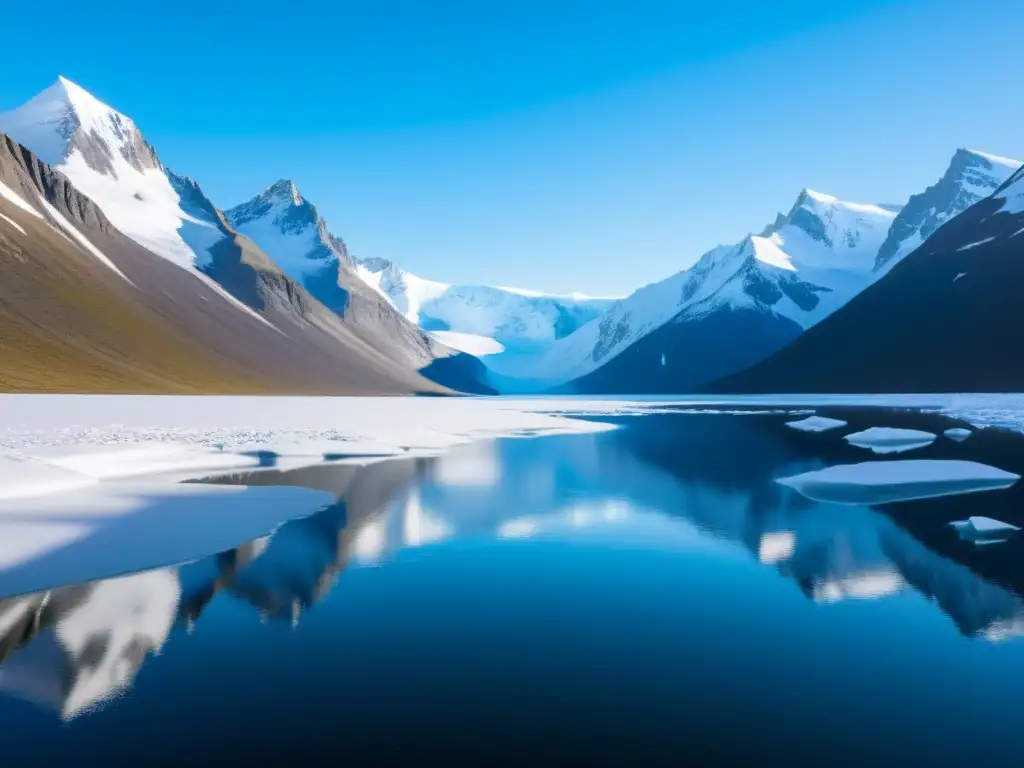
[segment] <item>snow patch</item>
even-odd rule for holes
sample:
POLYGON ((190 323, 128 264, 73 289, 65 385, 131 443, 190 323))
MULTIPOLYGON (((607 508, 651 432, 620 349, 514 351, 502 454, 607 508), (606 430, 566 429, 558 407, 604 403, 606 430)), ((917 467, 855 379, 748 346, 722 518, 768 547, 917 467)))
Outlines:
POLYGON ((117 274, 131 284, 131 282, 109 258, 94 245, 69 221, 56 209, 40 196, 39 200, 47 214, 69 235, 84 249, 117 274))
POLYGON ((37 218, 44 218, 42 214, 12 189, 0 180, 0 197, 7 200, 23 211, 37 218))
POLYGON ((14 221, 5 215, 0 212, 0 219, 6 222, 15 229, 23 235, 27 235, 26 231, 18 224, 14 221))
POLYGON ((73 470, 23 456, 11 455, 0 455, 0 499, 22 498, 47 493, 69 491, 96 483, 96 478, 73 470))
POLYGON ((777 480, 781 484, 791 487, 809 499, 822 502, 857 505, 870 505, 1008 488, 1021 479, 1019 475, 977 462, 956 460, 897 460, 834 466, 777 480))
POLYGON ((957 252, 970 250, 990 242, 996 240, 996 237, 992 236, 979 241, 973 242, 963 246, 957 249, 957 252))
POLYGON ((435 331, 428 334, 436 340, 453 349, 479 357, 501 353, 505 351, 505 346, 495 339, 475 334, 450 331, 435 331))

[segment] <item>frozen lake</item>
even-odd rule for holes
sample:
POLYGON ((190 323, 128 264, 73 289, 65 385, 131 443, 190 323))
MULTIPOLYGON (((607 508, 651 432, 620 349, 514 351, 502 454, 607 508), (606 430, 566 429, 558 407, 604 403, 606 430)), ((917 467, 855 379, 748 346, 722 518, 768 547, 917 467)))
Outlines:
POLYGON ((86 477, 78 487, 11 495, 0 503, 0 670, 0 733, 8 755, 30 755, 40 764, 150 765, 254 760, 266 764, 386 761, 442 754, 461 762, 512 756, 540 762, 803 765, 966 765, 1016 761, 1024 668, 1024 507, 1024 436, 939 416, 949 403, 915 403, 915 410, 816 403, 814 411, 842 425, 819 431, 788 427, 813 409, 778 402, 629 406, 567 401, 496 412, 493 400, 453 427, 458 400, 443 418, 397 413, 389 433, 343 425, 264 414, 243 424, 229 409, 212 409, 203 424, 133 423, 130 408, 116 429, 84 411, 75 423, 29 419, 6 435, 10 460, 35 461, 86 477), (166 446, 173 432, 174 452, 140 452, 139 441, 166 446), (84 454, 73 436, 107 446, 84 454), (324 459, 340 440, 353 449, 324 459), (871 440, 843 438, 878 427, 871 440), (970 436, 942 434, 966 423, 970 436))

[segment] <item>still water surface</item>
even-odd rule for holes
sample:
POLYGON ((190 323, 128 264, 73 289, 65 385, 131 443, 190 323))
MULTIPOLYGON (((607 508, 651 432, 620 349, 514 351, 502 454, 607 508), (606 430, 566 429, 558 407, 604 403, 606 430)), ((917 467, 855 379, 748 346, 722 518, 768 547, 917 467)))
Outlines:
MULTIPOLYGON (((1016 539, 982 548, 961 540, 945 523, 978 514, 1024 525, 1021 488, 867 508, 814 503, 773 480, 831 464, 874 458, 831 434, 809 435, 787 430, 782 415, 662 415, 621 418, 622 430, 592 435, 506 440, 458 448, 443 457, 230 476, 216 482, 318 489, 336 499, 314 515, 287 523, 271 535, 186 564, 0 600, 0 731, 5 757, 46 765, 137 765, 255 761, 266 764, 416 761, 436 757, 601 764, 914 765, 1018 764, 1024 747, 1024 544, 1016 539)), ((1007 437, 978 435, 961 444, 941 439, 914 458, 973 458, 1020 472, 1019 444, 1007 437)))

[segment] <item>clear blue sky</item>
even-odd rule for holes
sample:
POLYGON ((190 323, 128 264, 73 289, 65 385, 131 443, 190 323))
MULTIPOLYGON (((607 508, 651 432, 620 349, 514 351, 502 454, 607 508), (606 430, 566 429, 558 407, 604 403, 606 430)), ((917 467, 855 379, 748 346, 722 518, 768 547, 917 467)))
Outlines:
POLYGON ((330 3, 187 0, 157 5, 113 0, 48 2, 5 5, 0 64, 0 109, 17 105, 63 74, 134 118, 169 167, 196 178, 218 206, 241 202, 282 176, 293 179, 357 255, 386 257, 430 279, 617 295, 685 268, 708 248, 762 228, 806 186, 856 201, 900 202, 936 179, 958 145, 1023 158, 1024 3, 1014 0, 753 0, 717 3, 676 0, 368 0, 330 3))

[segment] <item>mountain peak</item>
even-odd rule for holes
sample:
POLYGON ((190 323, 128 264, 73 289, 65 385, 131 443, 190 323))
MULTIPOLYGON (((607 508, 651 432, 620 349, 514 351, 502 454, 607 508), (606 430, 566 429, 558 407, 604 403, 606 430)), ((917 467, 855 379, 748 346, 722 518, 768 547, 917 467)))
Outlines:
POLYGON ((288 179, 280 179, 265 190, 262 196, 278 201, 289 201, 295 205, 302 205, 305 201, 295 183, 288 179))
POLYGON ((102 102, 83 88, 64 76, 59 76, 53 84, 16 109, 0 114, 0 130, 31 150, 47 164, 59 166, 77 152, 84 160, 86 165, 101 174, 118 178, 117 167, 122 159, 137 171, 161 167, 154 151, 144 140, 131 119, 102 102))
POLYGON ((992 154, 978 150, 967 148, 959 148, 954 157, 953 163, 956 163, 956 156, 961 155, 965 155, 974 158, 979 158, 992 166, 1003 166, 1007 168, 1012 172, 1021 167, 1021 162, 1014 159, 992 154))
POLYGON ((1020 161, 972 149, 958 148, 941 178, 922 193, 912 196, 892 225, 888 236, 879 251, 875 266, 876 270, 888 269, 897 261, 918 247, 942 225, 982 199, 994 193, 1021 167, 1020 161))

